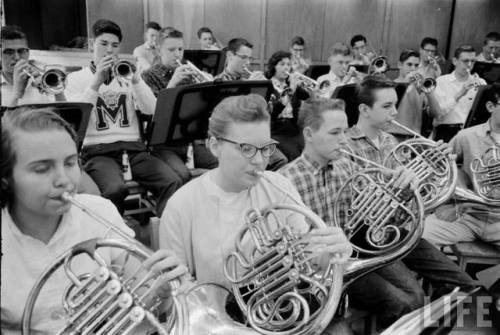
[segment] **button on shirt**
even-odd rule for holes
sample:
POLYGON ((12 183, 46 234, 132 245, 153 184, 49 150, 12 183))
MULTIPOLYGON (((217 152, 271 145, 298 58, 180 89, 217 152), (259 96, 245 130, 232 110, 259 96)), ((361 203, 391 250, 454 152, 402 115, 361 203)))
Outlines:
POLYGON ((55 101, 54 95, 48 94, 42 94, 33 84, 32 79, 29 79, 24 93, 22 98, 18 99, 17 103, 13 106, 8 106, 13 98, 15 94, 13 85, 9 83, 2 72, 1 79, 1 105, 3 106, 14 107, 18 105, 40 103, 50 103, 55 101))
MULTIPOLYGON (((437 85, 435 91, 436 98, 445 116, 434 118, 433 125, 436 126, 442 124, 464 124, 472 106, 474 100, 478 90, 474 88, 469 89, 466 94, 457 101, 456 102, 455 97, 462 88, 464 82, 458 80, 454 71, 450 74, 444 75, 437 78, 437 85)), ((486 85, 486 82, 482 79, 480 79, 481 85, 486 85)))
MULTIPOLYGON (((33 287, 41 274, 61 255, 77 243, 93 238, 106 237, 107 229, 73 205, 68 212, 64 214, 58 228, 55 233, 47 244, 28 235, 23 234, 14 222, 7 209, 2 209, 1 218, 2 244, 1 281, 1 318, 2 334, 6 335, 15 334, 20 334, 22 316, 29 292, 33 287)), ((63 291, 69 286, 69 280, 65 274, 63 269, 59 268, 53 275, 39 295, 32 317, 32 331, 43 331, 53 335, 64 323, 65 313, 61 304, 63 291)), ((93 211, 105 217, 121 229, 133 237, 134 233, 125 224, 113 204, 109 201, 97 196, 80 194, 76 196, 78 201, 82 203, 93 211)), ((79 256, 73 263, 72 268, 77 275, 94 271, 96 267, 89 257, 79 256)), ((102 248, 97 250, 101 257, 109 264, 120 255, 116 249, 102 248)))

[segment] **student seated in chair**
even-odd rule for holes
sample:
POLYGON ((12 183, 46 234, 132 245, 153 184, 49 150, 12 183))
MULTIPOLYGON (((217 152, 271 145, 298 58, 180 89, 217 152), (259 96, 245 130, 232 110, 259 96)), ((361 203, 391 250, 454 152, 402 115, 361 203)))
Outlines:
POLYGON ((182 185, 182 181, 169 166, 157 158, 150 155, 141 139, 140 125, 135 111, 137 106, 143 114, 153 114, 156 100, 152 92, 135 70, 130 80, 115 76, 111 70, 116 63, 122 38, 121 28, 116 23, 105 19, 96 21, 92 27, 92 60, 89 66, 68 75, 68 85, 66 91, 69 100, 93 103, 94 107, 92 111, 82 151, 85 170, 97 184, 103 195, 114 203, 122 214, 124 210, 124 201, 129 193, 121 171, 123 155, 128 154, 133 179, 155 195, 157 199, 157 214, 161 213, 168 198, 182 185))

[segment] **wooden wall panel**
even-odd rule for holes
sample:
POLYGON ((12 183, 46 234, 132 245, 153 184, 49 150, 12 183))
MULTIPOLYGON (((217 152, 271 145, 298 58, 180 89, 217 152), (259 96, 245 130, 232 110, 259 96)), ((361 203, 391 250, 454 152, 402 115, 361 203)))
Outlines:
POLYGON ((204 23, 203 13, 204 5, 204 0, 185 0, 181 1, 171 0, 148 0, 149 10, 149 21, 156 21, 163 27, 172 26, 184 33, 184 40, 186 49, 194 48, 198 47, 196 32, 204 23))
POLYGON ((327 0, 313 0, 309 1, 299 0, 267 0, 267 10, 266 27, 267 31, 266 42, 266 58, 269 58, 273 52, 280 50, 289 50, 289 41, 295 36, 299 35, 305 38, 307 45, 306 55, 311 56, 314 61, 321 60, 321 56, 323 44, 323 32, 326 4, 327 0))
POLYGON ((479 51, 481 51, 484 37, 488 32, 495 31, 500 32, 500 0, 456 0, 456 6, 450 47, 450 58, 455 50, 460 44, 471 44, 479 51))
POLYGON ((100 0, 87 0, 87 19, 89 30, 89 36, 91 36, 91 28, 96 20, 105 18, 116 22, 120 27, 122 29, 123 39, 121 46, 121 53, 132 53, 134 48, 143 42, 144 19, 143 2, 142 0, 108 0, 104 1, 100 0))
POLYGON ((205 0, 204 13, 204 24, 212 29, 221 42, 226 45, 229 40, 236 37, 243 37, 250 41, 254 46, 254 57, 259 57, 261 49, 265 41, 261 39, 261 26, 265 24, 262 12, 262 8, 265 4, 265 0, 205 0))
POLYGON ((338 0, 336 1, 327 1, 324 31, 324 41, 322 51, 322 60, 327 61, 329 51, 332 45, 337 42, 345 42, 348 46, 352 36, 356 34, 364 34, 375 49, 382 48, 382 42, 385 14, 386 0, 373 1, 369 0, 338 0))
POLYGON ((385 29, 384 53, 388 57, 390 65, 396 65, 401 51, 407 48, 418 50, 421 41, 423 37, 428 36, 436 38, 439 44, 439 50, 444 54, 446 47, 446 43, 451 15, 452 0, 422 0, 418 1, 410 0, 389 0, 387 9, 388 23, 385 29))

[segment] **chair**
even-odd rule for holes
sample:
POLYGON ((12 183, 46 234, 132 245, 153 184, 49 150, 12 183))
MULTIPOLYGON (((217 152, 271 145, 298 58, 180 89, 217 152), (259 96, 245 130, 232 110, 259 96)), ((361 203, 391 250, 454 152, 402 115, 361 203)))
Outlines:
POLYGON ((492 245, 481 241, 475 241, 473 242, 461 242, 451 246, 451 249, 457 258, 458 264, 464 272, 468 264, 478 264, 495 265, 500 264, 500 249, 499 249, 492 245))
POLYGON ((130 205, 131 201, 135 203, 131 209, 125 209, 124 216, 129 216, 138 214, 149 213, 156 215, 156 202, 151 194, 144 188, 140 184, 133 180, 125 181, 129 194, 125 200, 126 205, 130 205))

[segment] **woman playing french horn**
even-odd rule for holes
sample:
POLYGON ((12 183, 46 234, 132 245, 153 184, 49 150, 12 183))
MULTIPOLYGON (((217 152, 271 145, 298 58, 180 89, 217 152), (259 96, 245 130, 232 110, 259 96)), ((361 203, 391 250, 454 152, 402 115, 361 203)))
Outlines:
MULTIPOLYGON (((237 96, 224 99, 214 110, 209 121, 209 148, 219 160, 219 166, 185 185, 170 199, 161 218, 160 229, 160 246, 169 248, 188 265, 189 270, 196 278, 199 283, 216 283, 230 289, 231 270, 224 271, 227 258, 234 250, 235 241, 244 227, 245 217, 256 219, 260 217, 257 210, 272 203, 293 204, 297 201, 301 203, 300 197, 289 181, 279 174, 267 171, 262 174, 277 144, 271 137, 267 104, 261 96, 251 94, 247 96, 237 96), (282 190, 286 191, 290 196, 285 195, 282 190)), ((308 247, 315 251, 315 255, 330 255, 337 254, 340 262, 350 256, 352 250, 344 235, 339 228, 331 227, 311 230, 304 238, 310 243, 308 247)), ((302 217, 294 212, 276 214, 275 218, 297 233, 308 231, 302 217)), ((242 253, 248 248, 250 240, 243 239, 240 245, 242 253)), ((272 317, 260 327, 270 327, 276 319, 272 317)), ((251 323, 258 323, 254 318, 262 315, 258 314, 249 317, 251 323)), ((261 280, 267 277, 263 274, 261 280)))
MULTIPOLYGON (((74 193, 81 175, 75 133, 71 126, 49 109, 31 110, 30 109, 7 111, 2 118, 2 163, 1 167, 2 243, 1 329, 3 334, 21 334, 21 319, 28 294, 43 271, 62 253, 75 244, 91 238, 104 237, 118 238, 114 235, 109 236, 105 227, 62 198, 63 192, 74 193)), ((55 333, 66 321, 67 316, 61 304, 63 294, 69 282, 63 270, 59 269, 54 279, 42 290, 32 315, 30 333, 55 333)), ((164 250, 153 254, 143 265, 153 273, 163 273, 162 284, 185 273, 186 269, 175 256, 164 250)), ((100 197, 82 194, 74 197, 93 211, 104 216, 120 229, 133 236, 133 231, 127 227, 111 202, 100 197)), ((110 249, 100 249, 99 254, 108 264, 120 265, 120 253, 110 249)), ((79 274, 93 271, 95 265, 87 259, 74 260, 73 269, 79 274)), ((163 291, 166 287, 160 285, 156 290, 163 291)))
MULTIPOLYGON (((64 72, 57 70, 61 75, 59 82, 54 81, 49 84, 60 87, 57 91, 46 90, 49 88, 41 82, 44 73, 41 65, 35 66, 33 61, 29 60, 30 52, 26 35, 19 27, 13 26, 6 26, 2 28, 1 42, 2 44, 2 70, 1 105, 12 107, 23 104, 62 101, 66 100, 64 93, 64 72)), ((56 71, 53 76, 57 76, 56 71)))

